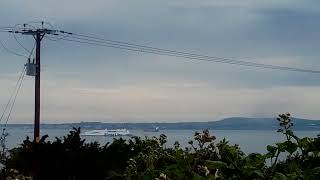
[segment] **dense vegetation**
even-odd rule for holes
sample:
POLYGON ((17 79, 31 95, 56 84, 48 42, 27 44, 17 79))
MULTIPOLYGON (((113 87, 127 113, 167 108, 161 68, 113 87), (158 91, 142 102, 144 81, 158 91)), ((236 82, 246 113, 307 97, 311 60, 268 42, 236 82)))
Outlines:
POLYGON ((18 147, 9 151, 2 145, 1 162, 4 166, 1 172, 1 179, 30 179, 34 177, 45 180, 85 180, 92 179, 96 180, 119 179, 157 179, 161 180, 176 179, 265 179, 319 179, 320 171, 320 136, 313 138, 300 138, 295 135, 292 129, 293 123, 290 118, 290 114, 281 114, 278 119, 280 127, 278 131, 287 140, 266 147, 268 152, 264 154, 253 153, 248 155, 242 152, 238 145, 230 145, 226 139, 216 142, 216 138, 206 130, 200 133, 196 132, 194 136, 194 140, 189 142, 190 147, 184 148, 180 147, 179 142, 175 143, 173 148, 165 147, 167 140, 165 134, 159 137, 145 138, 134 137, 127 141, 123 139, 115 139, 111 144, 101 145, 96 142, 87 143, 80 136, 80 128, 76 128, 63 138, 57 138, 52 142, 47 140, 48 135, 43 137, 37 145, 28 138, 18 147), (284 160, 279 160, 279 156, 286 156, 284 160))

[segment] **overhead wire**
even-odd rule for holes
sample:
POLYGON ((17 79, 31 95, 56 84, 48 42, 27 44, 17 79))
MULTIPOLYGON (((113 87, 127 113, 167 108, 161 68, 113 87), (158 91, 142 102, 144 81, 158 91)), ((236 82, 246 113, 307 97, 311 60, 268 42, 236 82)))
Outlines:
POLYGON ((0 30, 4 31, 8 31, 14 29, 14 27, 0 27, 0 30))
POLYGON ((11 29, 16 28, 18 27, 12 26, 0 26, 0 29, 11 29))
POLYGON ((20 91, 21 87, 23 83, 23 80, 25 76, 25 72, 27 71, 24 71, 24 72, 19 85, 15 95, 13 101, 11 105, 10 110, 5 122, 3 130, 5 130, 7 126, 8 122, 10 119, 10 117, 12 113, 17 97, 20 91))
MULTIPOLYGON (((258 68, 291 71, 299 72, 312 73, 320 73, 320 71, 316 70, 298 68, 283 66, 260 63, 234 59, 219 57, 204 55, 186 51, 179 51, 168 49, 160 48, 132 43, 121 41, 117 41, 109 39, 101 38, 94 35, 88 35, 69 32, 59 30, 55 30, 53 25, 47 22, 40 21, 30 22, 31 23, 38 23, 45 24, 49 26, 54 29, 52 33, 47 34, 46 38, 52 41, 57 41, 62 40, 74 42, 106 47, 138 52, 153 54, 163 55, 188 59, 193 60, 213 62, 218 63, 222 63, 241 66, 245 66, 258 68)), ((28 24, 24 24, 24 28, 26 26, 34 27, 27 23, 28 24)), ((1 28, 8 29, 13 27, 0 27, 1 28)), ((3 44, 1 45, 7 50, 8 50, 3 44)), ((17 41, 20 45, 22 44, 18 41, 17 41)), ((17 26, 12 28, 18 28, 17 26)), ((27 50, 26 48, 23 49, 27 50)))
MULTIPOLYGON (((91 44, 98 43, 104 43, 108 44, 108 47, 118 46, 125 47, 120 49, 124 49, 129 50, 128 47, 133 51, 132 47, 133 48, 138 48, 138 51, 144 52, 145 50, 150 51, 156 51, 157 53, 174 54, 174 56, 179 55, 179 57, 183 57, 188 58, 192 57, 194 59, 198 59, 199 61, 199 57, 203 60, 208 60, 216 62, 226 63, 247 66, 259 67, 263 68, 276 69, 283 70, 298 71, 305 72, 305 70, 303 69, 294 68, 278 66, 263 64, 256 63, 244 61, 234 60, 231 59, 214 57, 201 55, 197 54, 187 53, 179 51, 168 50, 166 49, 154 48, 146 46, 138 45, 135 47, 135 44, 129 43, 124 43, 126 45, 120 44, 108 43, 96 40, 80 38, 78 36, 77 40, 78 39, 86 41, 90 41, 91 44)), ((111 42, 122 43, 119 41, 113 41, 111 42)), ((67 39, 71 42, 73 40, 67 39)), ((310 69, 306 71, 310 72, 310 69)), ((311 72, 315 73, 315 70, 311 72)), ((86 42, 82 42, 80 43, 84 43, 86 42)), ((109 41, 111 40, 106 40, 109 41)))
POLYGON ((23 69, 20 74, 14 88, 10 97, 6 105, 5 106, 5 107, 2 114, 1 115, 0 120, 0 124, 4 116, 7 111, 7 108, 8 110, 10 103, 11 105, 12 98, 14 98, 14 95, 18 88, 21 80, 22 80, 22 78, 24 75, 26 68, 27 67, 23 66, 23 69))
POLYGON ((54 36, 56 37, 51 37, 45 36, 45 38, 49 39, 51 41, 56 41, 63 40, 63 39, 68 37, 70 35, 67 34, 60 37, 58 37, 54 36))
MULTIPOLYGON (((24 66, 23 65, 23 69, 20 74, 16 83, 13 91, 0 117, 0 125, 3 125, 4 127, 1 136, 2 139, 5 134, 5 132, 8 122, 9 121, 16 102, 17 97, 20 91, 26 71, 26 67, 24 66), (6 114, 7 113, 7 116, 4 124, 1 124, 2 120, 4 120, 4 117, 6 114)), ((15 34, 13 34, 13 36, 16 41, 24 50, 28 52, 29 56, 29 58, 25 55, 9 50, 1 40, 0 39, 0 44, 2 48, 3 49, 7 52, 13 55, 21 57, 25 57, 29 59, 32 55, 35 45, 34 46, 31 51, 30 51, 22 45, 20 41, 16 38, 15 34)), ((14 27, 0 27, 0 32, 12 32, 24 29, 25 28, 17 28, 16 26, 14 27)))
MULTIPOLYGON (((6 47, 2 41, 0 39, 0 44, 4 50, 11 54, 16 55, 14 56, 27 57, 27 56, 21 54, 10 50, 6 47)), ((18 29, 15 27, 6 27, 0 26, 0 32, 8 32, 13 31, 18 29)), ((23 46, 16 38, 14 35, 14 37, 15 39, 20 46, 22 46, 26 51, 26 48, 24 47, 23 46)))
MULTIPOLYGON (((155 54, 172 56, 177 57, 181 57, 189 59, 205 61, 210 61, 224 63, 239 65, 256 67, 273 69, 286 70, 296 71, 300 71, 305 72, 305 70, 299 69, 295 69, 291 68, 289 69, 285 67, 277 67, 264 65, 258 64, 260 65, 250 63, 248 62, 235 62, 235 61, 218 58, 210 58, 197 57, 185 55, 175 54, 164 52, 151 50, 147 50, 140 48, 137 49, 120 45, 116 45, 108 43, 106 44, 97 43, 90 41, 81 41, 73 39, 68 39, 64 38, 61 40, 71 41, 75 42, 84 43, 101 46, 109 47, 114 48, 127 50, 140 52, 149 53, 155 54)), ((306 71, 310 72, 309 70, 306 71)))
POLYGON ((18 31, 26 29, 24 28, 16 28, 12 27, 10 28, 0 28, 0 31, 7 32, 14 31, 18 31))
POLYGON ((29 54, 33 51, 28 50, 27 48, 23 46, 21 42, 19 41, 14 33, 12 33, 12 35, 17 43, 18 43, 19 46, 23 48, 21 49, 24 49, 27 53, 28 54, 29 54))
POLYGON ((21 24, 21 23, 14 26, 0 26, 0 29, 6 29, 10 30, 15 29, 17 30, 26 29, 27 27, 28 26, 32 28, 37 28, 34 26, 30 24, 34 23, 38 23, 35 21, 31 21, 26 23, 21 24), (23 25, 22 26, 24 27, 17 27, 19 26, 23 25))
POLYGON ((64 33, 76 36, 85 37, 83 38, 77 38, 79 39, 97 42, 107 43, 112 45, 116 45, 128 47, 133 47, 142 48, 144 49, 166 53, 171 53, 185 56, 185 55, 193 57, 201 58, 212 59, 216 62, 219 60, 223 61, 223 63, 227 63, 232 62, 237 64, 255 66, 262 66, 266 68, 271 68, 283 70, 289 70, 300 71, 304 69, 302 69, 289 67, 272 65, 267 64, 257 63, 232 59, 227 58, 215 57, 206 55, 202 55, 183 51, 179 51, 167 49, 151 47, 152 46, 141 45, 133 43, 124 42, 101 38, 95 36, 89 35, 85 35, 74 33, 73 33, 62 31, 59 32, 64 33))
MULTIPOLYGON (((18 44, 22 49, 28 53, 26 54, 30 54, 29 57, 29 59, 32 53, 34 51, 32 50, 27 49, 18 39, 17 40, 16 33, 11 33, 13 37, 18 44)), ((13 31, 18 28, 21 28, 18 26, 22 26, 21 29, 26 29, 26 26, 31 26, 28 24, 19 24, 15 25, 12 29, 12 31, 13 31)))
MULTIPOLYGON (((70 36, 69 37, 61 38, 61 40, 69 41, 88 44, 107 47, 139 52, 155 54, 179 57, 195 60, 206 61, 210 61, 219 63, 223 63, 237 65, 255 67, 260 68, 283 70, 301 72, 316 73, 320 73, 320 71, 304 69, 295 68, 282 66, 278 66, 265 64, 242 61, 231 59, 209 56, 197 54, 186 52, 170 50, 167 49, 155 48, 148 46, 139 45, 117 41, 104 40, 96 38, 86 38, 70 36)), ((69 35, 74 35, 73 33, 69 33, 69 35)), ((90 37, 92 36, 87 36, 90 37)))
POLYGON ((14 27, 8 26, 0 26, 0 29, 12 29, 14 27))
POLYGON ((36 42, 35 42, 32 49, 31 49, 28 59, 32 58, 31 57, 31 55, 32 57, 36 46, 36 42))
POLYGON ((5 46, 1 40, 0 39, 0 44, 4 50, 11 54, 15 55, 16 56, 28 58, 29 57, 22 54, 20 54, 16 52, 10 50, 5 46))

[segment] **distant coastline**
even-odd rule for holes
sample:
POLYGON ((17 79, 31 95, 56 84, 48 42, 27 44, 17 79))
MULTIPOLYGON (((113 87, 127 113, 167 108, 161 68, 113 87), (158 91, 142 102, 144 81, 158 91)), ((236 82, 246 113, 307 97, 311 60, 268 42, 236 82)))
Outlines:
MULTIPOLYGON (((57 129, 64 128, 80 127, 83 129, 104 129, 106 128, 111 129, 124 128, 136 130, 141 129, 149 129, 157 127, 161 130, 168 130, 173 129, 186 130, 190 129, 194 130, 196 129, 203 130, 201 129, 224 130, 276 130, 278 127, 278 121, 274 118, 257 118, 235 117, 231 117, 233 118, 228 118, 217 121, 199 122, 185 122, 163 123, 152 122, 148 123, 118 123, 96 122, 86 122, 74 123, 52 124, 41 124, 42 128, 47 129, 57 129)), ((310 120, 306 119, 292 118, 294 125, 294 130, 308 130, 313 131, 320 130, 320 120, 310 120)), ((8 128, 12 127, 27 128, 31 128, 34 126, 31 124, 8 124, 8 128)))

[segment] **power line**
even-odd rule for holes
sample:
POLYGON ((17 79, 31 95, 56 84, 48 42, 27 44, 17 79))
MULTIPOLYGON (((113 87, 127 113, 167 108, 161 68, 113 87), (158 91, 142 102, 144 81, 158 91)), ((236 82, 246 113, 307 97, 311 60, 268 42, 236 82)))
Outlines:
POLYGON ((1 40, 0 39, 0 44, 4 50, 11 54, 15 55, 16 56, 29 58, 27 56, 20 54, 10 50, 5 46, 1 40))
POLYGON ((31 25, 27 24, 18 24, 13 27, 7 26, 0 26, 0 32, 12 33, 13 37, 20 47, 26 51, 29 56, 24 55, 10 50, 5 46, 3 42, 0 41, 1 45, 5 51, 9 52, 11 54, 18 56, 29 58, 31 58, 33 51, 35 47, 35 44, 32 49, 33 50, 28 50, 17 38, 15 34, 17 34, 14 32, 21 31, 27 31, 26 25, 27 26, 33 27, 31 25), (21 25, 24 27, 19 27, 17 26, 21 25))
POLYGON ((61 35, 61 37, 50 37, 46 36, 44 37, 52 41, 56 41, 63 40, 63 39, 68 37, 71 35, 66 34, 65 35, 61 35))
POLYGON ((23 46, 21 42, 19 41, 15 35, 16 34, 12 34, 15 40, 18 44, 21 48, 22 46, 22 50, 23 49, 29 54, 33 52, 27 49, 27 48, 23 46))
POLYGON ((0 26, 0 31, 6 32, 13 31, 17 31, 27 29, 25 28, 17 28, 13 27, 7 28, 1 28, 0 26))
MULTIPOLYGON (((305 69, 267 64, 233 59, 198 54, 186 51, 179 51, 168 49, 160 48, 132 43, 127 42, 101 38, 94 35, 88 35, 69 32, 59 30, 55 30, 55 29, 50 23, 46 22, 29 22, 32 23, 41 23, 43 28, 44 23, 45 24, 51 27, 50 33, 47 34, 46 38, 52 41, 57 41, 62 40, 80 43, 106 47, 131 51, 153 54, 163 55, 182 58, 193 60, 212 62, 218 63, 222 63, 234 65, 251 67, 269 69, 290 71, 310 73, 320 73, 320 71, 316 70, 305 69)), ((23 24, 24 28, 14 27, 0 27, 0 28, 7 29, 12 28, 13 30, 7 32, 24 34, 28 34, 36 30, 34 27, 27 23, 28 24, 23 24), (33 27, 31 29, 25 28, 27 26, 33 27)), ((45 28, 41 30, 49 30, 45 28)), ((18 42, 20 45, 22 44, 18 42)))
MULTIPOLYGON (((148 46, 139 45, 117 41, 104 40, 96 38, 94 39, 70 36, 71 37, 60 38, 62 40, 81 43, 107 47, 131 51, 141 52, 146 53, 163 55, 183 58, 195 60, 205 61, 230 64, 234 65, 247 66, 259 68, 271 69, 291 71, 311 73, 320 73, 320 71, 304 69, 281 66, 269 65, 268 64, 256 63, 231 59, 215 57, 191 53, 187 52, 177 51, 167 49, 155 48, 148 46)), ((69 33, 69 35, 73 35, 73 33, 69 33)), ((87 36, 90 37, 92 36, 87 36)))
POLYGON ((6 119, 5 126, 4 124, 4 129, 5 129, 9 120, 15 104, 16 100, 22 85, 24 77, 25 77, 25 70, 24 72, 19 85, 13 100, 9 113, 6 119))
POLYGON ((0 26, 0 29, 10 29, 17 28, 15 26, 0 26))
MULTIPOLYGON (((105 40, 109 42, 103 42, 101 38, 100 37, 98 41, 96 37, 94 40, 85 38, 81 38, 78 37, 75 39, 85 41, 90 41, 90 44, 98 45, 102 45, 100 43, 106 44, 108 44, 107 48, 108 47, 111 47, 116 48, 113 46, 117 46, 117 48, 142 52, 149 51, 153 51, 148 53, 156 52, 157 54, 160 53, 163 55, 172 55, 178 57, 176 56, 192 59, 211 61, 223 63, 234 64, 245 66, 259 67, 263 68, 274 69, 285 70, 294 71, 305 72, 305 70, 303 69, 294 68, 278 66, 263 64, 249 62, 245 61, 233 60, 231 59, 214 57, 201 55, 192 53, 188 53, 179 51, 167 50, 169 49, 154 48, 149 46, 137 45, 135 44, 122 42, 118 41, 107 40, 105 40), (110 43, 110 41, 112 42, 119 43, 119 44, 110 43), (133 48, 138 48, 136 49, 131 49, 133 48), (98 43, 100 44, 96 44, 94 43, 98 43)), ((318 73, 318 72, 311 70, 307 70, 307 72, 318 73)), ((71 42, 73 40, 67 39, 71 42)), ((85 36, 88 37, 92 37, 90 36, 85 36)), ((83 43, 87 43, 85 42, 80 42, 83 43)), ((84 35, 80 35, 82 36, 84 37, 84 35)), ((71 34, 73 33, 68 33, 71 34)))
MULTIPOLYGON (((10 32, 21 31, 27 30, 26 27, 27 26, 33 27, 28 24, 18 24, 16 25, 10 29, 10 27, 6 27, 4 28, 9 30, 6 32, 10 32), (18 27, 21 26, 23 27, 18 27)), ((29 59, 32 55, 34 47, 33 48, 31 51, 28 49, 17 39, 16 34, 17 33, 11 33, 13 37, 19 46, 25 51, 26 51, 27 54, 29 54, 29 59)))
MULTIPOLYGON (((73 33, 63 31, 59 31, 62 33, 66 33, 71 35, 78 36, 77 38, 82 40, 86 40, 100 43, 105 43, 118 46, 121 46, 133 48, 138 48, 138 50, 143 49, 155 51, 163 53, 168 53, 176 55, 180 55, 204 59, 210 59, 210 61, 225 63, 240 64, 244 66, 262 67, 272 69, 286 70, 293 71, 298 71, 305 72, 305 70, 303 69, 289 67, 272 65, 267 64, 250 62, 226 58, 216 57, 206 55, 202 55, 183 51, 179 51, 167 49, 151 47, 151 46, 142 45, 120 41, 118 41, 107 39, 101 38, 91 35, 85 35, 73 33)), ((317 73, 320 71, 307 70, 308 72, 312 71, 312 73, 317 73)))
POLYGON ((1 27, 0 25, 0 30, 7 31, 11 30, 15 27, 1 27))
POLYGON ((6 105, 0 118, 0 122, 1 122, 11 102, 13 97, 14 97, 14 95, 18 88, 21 80, 22 80, 22 78, 24 75, 26 68, 24 65, 22 72, 21 70, 21 72, 15 85, 14 90, 13 90, 11 95, 6 105))
POLYGON ((34 51, 36 46, 36 43, 34 43, 33 47, 30 52, 28 60, 29 59, 30 59, 33 54, 34 51))
POLYGON ((10 30, 6 30, 0 29, 0 32, 8 33, 9 31, 10 30))

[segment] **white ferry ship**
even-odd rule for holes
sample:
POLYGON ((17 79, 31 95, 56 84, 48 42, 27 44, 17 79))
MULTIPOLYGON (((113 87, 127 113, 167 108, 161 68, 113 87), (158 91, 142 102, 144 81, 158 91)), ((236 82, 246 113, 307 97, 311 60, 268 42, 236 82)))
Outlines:
POLYGON ((85 136, 129 136, 131 135, 129 130, 125 129, 109 129, 111 130, 106 129, 104 130, 93 130, 85 132, 82 134, 80 135, 85 136))

